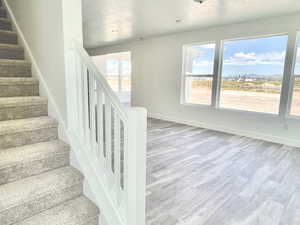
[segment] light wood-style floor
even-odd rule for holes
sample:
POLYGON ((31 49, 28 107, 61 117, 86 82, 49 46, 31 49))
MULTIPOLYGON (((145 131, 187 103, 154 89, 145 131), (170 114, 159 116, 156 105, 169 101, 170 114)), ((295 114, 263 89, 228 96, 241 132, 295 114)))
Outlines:
POLYGON ((147 201, 147 225, 300 225, 300 149, 229 134, 153 119, 148 119, 148 130, 147 201))

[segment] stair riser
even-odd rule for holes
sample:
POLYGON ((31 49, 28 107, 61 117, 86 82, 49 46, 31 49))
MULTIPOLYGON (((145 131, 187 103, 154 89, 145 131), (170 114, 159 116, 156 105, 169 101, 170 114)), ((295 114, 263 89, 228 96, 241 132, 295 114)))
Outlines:
POLYGON ((34 144, 36 143, 49 141, 56 140, 58 137, 58 132, 57 128, 49 128, 45 129, 39 129, 31 131, 26 131, 15 133, 9 134, 5 134, 0 136, 0 149, 10 148, 25 145, 34 144))
POLYGON ((53 193, 50 193, 44 196, 41 196, 37 199, 32 200, 31 202, 27 202, 9 209, 3 212, 0 212, 0 217, 1 225, 10 225, 19 221, 21 221, 26 218, 28 218, 41 212, 56 206, 64 202, 75 198, 80 196, 83 192, 82 183, 70 187, 59 190, 53 193))
POLYGON ((19 59, 24 60, 24 51, 20 49, 0 49, 0 59, 19 59))
POLYGON ((0 29, 5 30, 12 30, 12 27, 11 22, 7 21, 1 21, 0 19, 0 29))
POLYGON ((57 153, 52 155, 47 158, 37 160, 24 162, 21 164, 16 165, 6 168, 0 169, 0 185, 16 181, 31 176, 38 175, 45 172, 65 166, 69 166, 69 153, 67 152, 60 152, 62 153, 57 153))
POLYGON ((17 35, 15 34, 5 34, 1 33, 3 34, 0 33, 0 43, 11 44, 17 44, 18 40, 17 42, 17 35))
POLYGON ((0 77, 30 77, 31 75, 31 66, 26 64, 22 65, 1 65, 0 63, 0 77))
POLYGON ((6 10, 4 9, 0 9, 0 17, 2 18, 6 18, 7 16, 6 10))
POLYGON ((26 96, 38 96, 39 94, 39 85, 37 84, 33 84, 31 85, 0 85, 0 97, 9 97, 26 96))
POLYGON ((43 105, 24 106, 16 107, 4 108, 0 108, 0 121, 11 120, 19 119, 23 119, 42 116, 47 116, 47 105, 43 104, 43 105))

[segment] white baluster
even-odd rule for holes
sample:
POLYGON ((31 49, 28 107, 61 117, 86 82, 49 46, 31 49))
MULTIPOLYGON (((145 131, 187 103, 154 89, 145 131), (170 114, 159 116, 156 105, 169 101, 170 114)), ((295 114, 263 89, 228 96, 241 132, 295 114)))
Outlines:
POLYGON ((94 154, 96 154, 96 144, 97 146, 96 139, 96 119, 95 108, 96 104, 95 97, 96 89, 95 84, 95 80, 93 75, 90 71, 89 76, 89 89, 90 89, 89 93, 90 97, 89 96, 90 102, 89 100, 90 108, 90 139, 91 149, 92 149, 94 154))
POLYGON ((87 66, 84 64, 83 63, 82 70, 82 92, 83 92, 82 96, 83 112, 83 121, 84 127, 83 125, 84 133, 84 140, 83 144, 88 145, 89 145, 89 121, 88 102, 89 95, 88 94, 88 83, 87 66))
POLYGON ((117 203, 120 204, 121 198, 121 181, 120 183, 121 175, 121 166, 120 168, 121 160, 121 151, 120 153, 121 147, 120 149, 121 143, 121 134, 120 118, 118 114, 119 113, 115 113, 114 118, 114 153, 115 151, 114 158, 114 166, 115 172, 114 170, 115 186, 115 191, 117 203))
POLYGON ((112 156, 112 152, 111 150, 112 146, 111 141, 112 137, 111 116, 112 118, 111 111, 111 103, 109 98, 106 94, 105 97, 105 132, 106 150, 106 173, 108 180, 108 186, 111 187, 113 179, 112 174, 112 166, 111 162, 112 156))
POLYGON ((104 134, 103 130, 106 128, 104 128, 104 124, 103 115, 104 117, 103 110, 104 103, 103 100, 103 94, 101 85, 98 84, 98 81, 97 84, 97 110, 98 134, 98 156, 101 161, 99 162, 103 164, 104 162, 104 134))

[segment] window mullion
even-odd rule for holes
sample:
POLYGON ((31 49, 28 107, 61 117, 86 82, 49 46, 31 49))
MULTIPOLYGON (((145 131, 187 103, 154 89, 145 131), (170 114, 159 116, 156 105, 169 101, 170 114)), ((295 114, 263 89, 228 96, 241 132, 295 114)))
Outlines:
POLYGON ((215 54, 214 59, 214 69, 213 73, 214 75, 212 87, 212 106, 213 108, 217 108, 219 107, 220 91, 220 84, 221 78, 222 64, 223 52, 222 41, 220 40, 216 42, 215 54))
POLYGON ((297 32, 290 32, 289 35, 287 48, 285 60, 284 71, 282 85, 279 114, 281 117, 285 117, 289 115, 291 106, 293 86, 293 80, 295 60, 297 45, 297 32))

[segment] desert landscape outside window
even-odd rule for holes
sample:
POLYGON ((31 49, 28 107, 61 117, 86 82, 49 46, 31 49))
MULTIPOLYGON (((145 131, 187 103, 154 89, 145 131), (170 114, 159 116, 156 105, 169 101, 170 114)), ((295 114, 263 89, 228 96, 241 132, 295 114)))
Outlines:
POLYGON ((283 78, 284 66, 287 45, 288 35, 280 35, 260 38, 228 41, 225 41, 223 47, 223 62, 220 97, 220 108, 227 108, 248 111, 277 114, 279 113, 280 98, 283 78))

